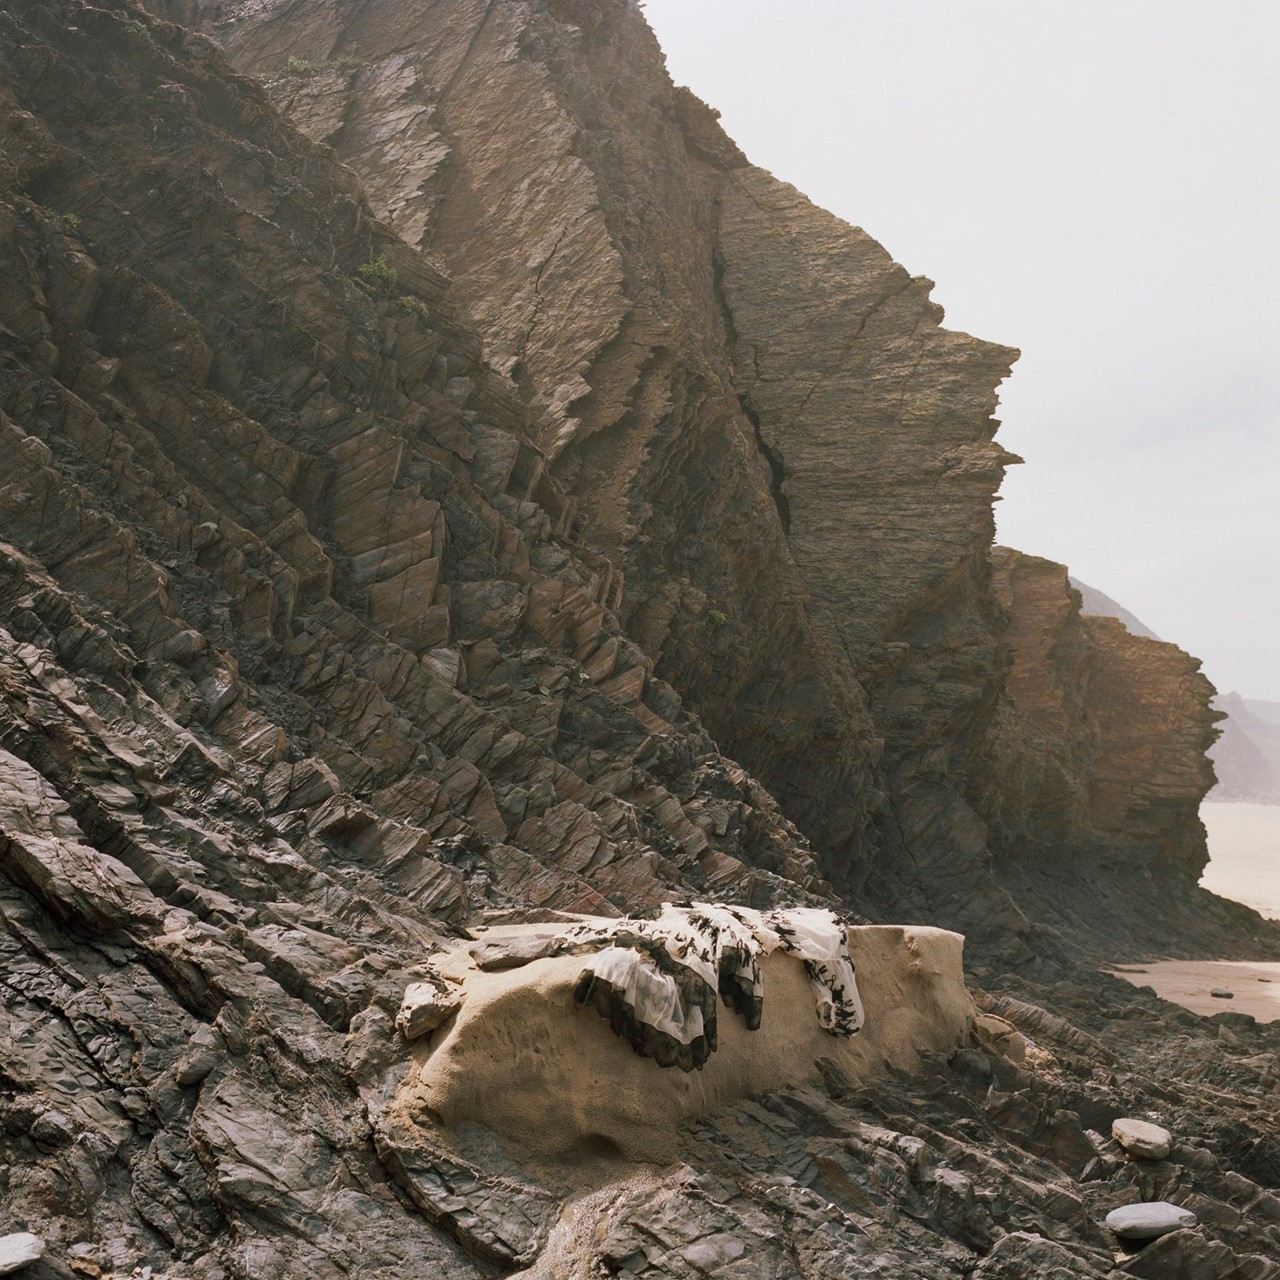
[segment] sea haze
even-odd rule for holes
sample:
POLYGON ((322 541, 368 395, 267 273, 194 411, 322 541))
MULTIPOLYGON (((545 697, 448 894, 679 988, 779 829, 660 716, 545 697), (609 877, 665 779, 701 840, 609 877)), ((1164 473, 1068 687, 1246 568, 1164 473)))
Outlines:
POLYGON ((1280 919, 1280 805, 1249 803, 1205 802, 1199 811, 1208 833, 1210 860, 1201 881, 1202 886, 1219 895, 1244 903, 1270 918, 1280 919))

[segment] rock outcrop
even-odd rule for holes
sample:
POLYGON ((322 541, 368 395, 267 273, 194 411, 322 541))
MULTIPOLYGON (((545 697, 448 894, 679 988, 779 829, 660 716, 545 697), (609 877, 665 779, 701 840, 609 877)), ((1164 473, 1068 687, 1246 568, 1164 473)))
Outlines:
POLYGON ((1174 645, 1131 633, 1117 618, 1081 614, 1081 596, 1068 582, 1065 566, 998 547, 994 553, 996 594, 1005 612, 1004 635, 1012 656, 1007 696, 987 758, 992 772, 981 807, 999 832, 1006 871, 1016 866, 1047 884, 1055 880, 1077 893, 1081 883, 1121 885, 1134 900, 1186 898, 1194 889, 1208 857, 1198 806, 1215 779, 1206 753, 1217 734, 1211 687, 1198 662, 1174 645))
POLYGON ((451 1125, 480 1124, 534 1151, 571 1161, 592 1147, 661 1164, 691 1126, 743 1100, 802 1084, 821 1086, 823 1069, 861 1080, 918 1072, 923 1054, 950 1055, 970 1041, 975 1013, 964 983, 961 937, 943 930, 866 925, 849 931, 849 947, 867 1013, 865 1026, 853 1037, 832 1035, 819 1024, 804 963, 779 951, 762 959, 765 997, 762 1021, 754 1030, 726 1007, 718 1021, 719 1046, 700 1070, 684 1072, 639 1055, 604 1020, 581 1012, 571 996, 584 963, 580 955, 541 956, 497 971, 461 947, 438 962, 444 977, 459 984, 460 1012, 406 1076, 391 1110, 406 1129, 432 1115, 451 1125))
POLYGON ((756 773, 822 853, 829 876, 875 905, 1016 933, 1026 923, 991 879, 986 828, 965 798, 972 755, 995 708, 1005 665, 989 585, 991 501, 1010 456, 992 442, 997 385, 1018 353, 944 329, 927 280, 911 276, 877 244, 747 162, 705 106, 667 80, 661 54, 634 3, 426 1, 345 9, 153 0, 156 11, 199 20, 310 136, 329 143, 365 178, 375 209, 411 241, 438 255, 476 319, 491 357, 541 410, 536 437, 576 503, 589 538, 626 578, 618 617, 663 677, 689 697, 723 746, 756 773))

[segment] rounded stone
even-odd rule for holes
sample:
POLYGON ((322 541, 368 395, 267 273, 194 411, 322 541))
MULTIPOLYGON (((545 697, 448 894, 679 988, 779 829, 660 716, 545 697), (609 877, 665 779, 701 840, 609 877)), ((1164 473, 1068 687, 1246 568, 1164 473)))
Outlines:
POLYGON ((1164 1201, 1132 1204, 1120 1207, 1109 1213, 1106 1219, 1106 1227, 1122 1239, 1139 1240, 1153 1239, 1174 1231, 1194 1226, 1197 1222, 1196 1215, 1191 1211, 1164 1201))
POLYGON ((1168 1157, 1173 1141, 1171 1133, 1161 1126, 1133 1118, 1121 1118, 1114 1121, 1112 1127, 1112 1137, 1132 1156, 1144 1159, 1159 1160, 1168 1157))

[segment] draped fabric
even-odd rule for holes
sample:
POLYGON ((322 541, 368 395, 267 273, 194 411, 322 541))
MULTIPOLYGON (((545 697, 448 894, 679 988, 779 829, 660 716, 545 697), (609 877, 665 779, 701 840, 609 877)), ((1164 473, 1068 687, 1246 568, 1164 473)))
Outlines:
POLYGON ((765 994, 760 958, 778 950, 796 955, 805 965, 819 1024, 833 1036, 852 1036, 862 1027, 864 1016, 843 925, 832 912, 812 907, 763 912, 711 903, 695 903, 688 908, 666 904, 657 920, 619 920, 571 927, 555 944, 556 954, 591 953, 574 988, 574 999, 581 1006, 594 1008, 638 1054, 687 1071, 700 1068, 717 1048, 718 1006, 721 1000, 754 1031, 761 1026, 765 994))

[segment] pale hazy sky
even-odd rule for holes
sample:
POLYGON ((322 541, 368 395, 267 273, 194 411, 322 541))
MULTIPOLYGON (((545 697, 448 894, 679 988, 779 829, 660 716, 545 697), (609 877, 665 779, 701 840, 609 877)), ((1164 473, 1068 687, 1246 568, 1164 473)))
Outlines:
POLYGON ((997 511, 1002 542, 1067 563, 1075 575, 1118 600, 1158 633, 1197 654, 1220 689, 1280 701, 1280 0, 731 0, 646 0, 646 13, 668 55, 671 74, 722 112, 722 124, 753 160, 878 239, 913 273, 933 278, 949 326, 1022 348, 1023 356, 1002 391, 1002 443, 1028 462, 1009 473, 997 511))

